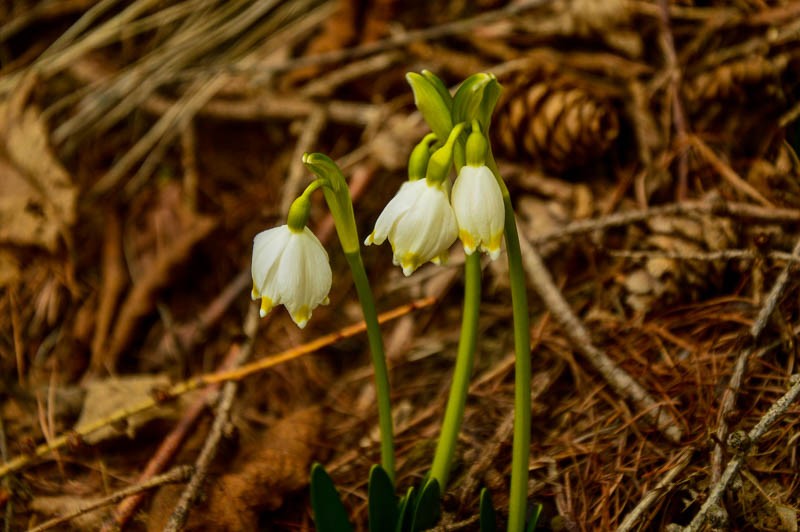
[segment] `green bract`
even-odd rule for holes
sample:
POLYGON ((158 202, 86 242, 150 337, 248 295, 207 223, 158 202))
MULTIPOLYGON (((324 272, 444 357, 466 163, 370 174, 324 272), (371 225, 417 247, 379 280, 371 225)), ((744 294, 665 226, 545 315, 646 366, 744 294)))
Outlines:
POLYGON ((455 95, 453 104, 452 117, 454 123, 465 122, 469 123, 475 119, 479 119, 479 113, 486 88, 494 81, 496 83, 496 78, 492 75, 484 73, 480 73, 469 77, 461 84, 455 95))
POLYGON ((416 73, 407 73, 406 78, 413 91, 415 100, 415 104, 434 133, 441 139, 447 138, 453 126, 450 107, 450 102, 446 100, 437 85, 428 78, 416 73))

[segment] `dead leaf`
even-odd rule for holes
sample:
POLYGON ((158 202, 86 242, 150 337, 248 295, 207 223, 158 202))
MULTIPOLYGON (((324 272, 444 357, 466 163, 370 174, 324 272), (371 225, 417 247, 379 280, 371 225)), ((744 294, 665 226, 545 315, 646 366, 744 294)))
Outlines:
MULTIPOLYGON (((39 496, 34 498, 30 503, 30 509, 36 512, 52 517, 58 517, 63 515, 72 513, 93 503, 96 499, 92 498, 88 499, 83 496, 62 495, 64 496, 39 496)), ((79 530, 97 530, 101 527, 103 514, 101 507, 94 510, 77 516, 71 520, 72 528, 79 530)))
MULTIPOLYGON (((89 382, 86 386, 86 395, 81 415, 75 426, 77 430, 104 419, 118 410, 131 407, 140 403, 151 397, 154 389, 169 386, 170 382, 166 376, 144 375, 129 376, 112 378, 89 382)), ((137 430, 151 420, 174 417, 175 407, 169 404, 165 404, 145 411, 128 418, 125 427, 126 436, 133 438, 137 430)), ((121 432, 113 426, 107 426, 89 435, 84 438, 87 443, 93 444, 119 436, 121 432)))
POLYGON ((4 150, 0 155, 0 242, 37 246, 53 251, 56 247, 60 233, 75 222, 77 193, 70 176, 55 156, 49 144, 48 130, 38 110, 25 102, 33 81, 26 81, 8 101, 0 102, 0 133, 2 137, 4 150))

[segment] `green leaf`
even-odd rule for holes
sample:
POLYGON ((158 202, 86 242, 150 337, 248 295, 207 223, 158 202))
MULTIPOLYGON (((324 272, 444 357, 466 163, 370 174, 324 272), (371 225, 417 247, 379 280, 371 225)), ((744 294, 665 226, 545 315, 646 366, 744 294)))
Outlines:
POLYGON ((427 78, 414 72, 406 74, 406 78, 412 89, 415 99, 415 104, 432 131, 436 134, 439 139, 446 139, 453 125, 450 110, 450 106, 434 83, 427 78))
POLYGON ((424 485, 416 501, 413 516, 411 531, 415 532, 428 529, 434 527, 441 515, 440 500, 440 487, 437 479, 429 479, 424 485))
POLYGON ((526 532, 533 532, 536 530, 543 506, 539 503, 534 503, 529 513, 529 518, 528 523, 526 528, 526 532))
POLYGON ((398 499, 395 493, 393 483, 384 469, 379 465, 374 465, 370 472, 368 488, 369 530, 373 532, 382 532, 394 530, 397 524, 399 514, 398 499))
POLYGON ((490 493, 486 488, 482 488, 480 495, 480 532, 496 532, 496 514, 492 502, 490 493))
POLYGON ((482 127, 483 132, 488 136, 489 126, 490 126, 492 114, 502 92, 502 87, 495 77, 492 74, 490 83, 485 87, 477 117, 482 127))
POLYGON ((432 72, 424 69, 421 73, 434 87, 441 96, 443 101, 447 104, 448 110, 452 110, 453 98, 448 89, 442 80, 432 72))
POLYGON ((453 103, 452 116, 453 123, 457 124, 463 122, 469 123, 474 119, 478 119, 484 92, 487 86, 495 79, 494 76, 484 73, 479 73, 471 76, 462 83, 455 94, 453 103))
POLYGON ((315 522, 318 532, 351 532, 353 528, 349 522, 346 510, 332 480, 321 464, 316 463, 312 466, 310 483, 311 503, 315 522))
POLYGON ((411 514, 414 507, 415 495, 415 491, 414 487, 410 487, 407 492, 406 495, 401 498, 398 507, 398 520, 395 529, 396 532, 405 532, 411 529, 410 528, 412 518, 411 514))

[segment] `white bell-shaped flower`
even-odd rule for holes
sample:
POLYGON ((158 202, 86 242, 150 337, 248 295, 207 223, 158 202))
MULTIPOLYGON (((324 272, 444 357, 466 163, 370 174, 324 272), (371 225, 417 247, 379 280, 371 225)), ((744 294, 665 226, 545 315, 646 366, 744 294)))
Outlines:
POLYGON ((327 304, 329 291, 332 283, 332 273, 327 253, 317 237, 306 227, 296 230, 291 229, 287 224, 261 232, 255 236, 251 269, 253 280, 252 299, 261 298, 261 317, 265 316, 276 305, 283 304, 289 312, 293 320, 300 328, 304 328, 311 316, 313 309, 322 304, 327 304))
POLYGON ((404 275, 408 276, 423 264, 429 261, 439 264, 445 259, 448 250, 458 236, 458 226, 444 183, 431 183, 426 179, 405 182, 377 219, 374 230, 365 240, 366 245, 383 243, 388 237, 393 250, 393 263, 402 267, 404 275))
POLYGON ((469 255, 477 250, 488 252, 492 259, 499 257, 504 228, 505 209, 501 190, 491 170, 486 165, 474 166, 468 164, 462 167, 452 189, 452 204, 458 224, 459 237, 462 242, 465 252, 469 255))

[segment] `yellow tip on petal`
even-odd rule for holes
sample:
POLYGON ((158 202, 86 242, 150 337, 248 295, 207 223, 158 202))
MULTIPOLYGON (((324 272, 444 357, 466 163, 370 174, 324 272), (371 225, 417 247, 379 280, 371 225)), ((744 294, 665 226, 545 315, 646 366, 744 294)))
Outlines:
POLYGON ((311 316, 311 312, 308 306, 304 305, 296 312, 291 314, 293 320, 300 329, 304 328, 308 322, 311 316))
POLYGON ((320 302, 321 303, 319 304, 324 306, 329 305, 330 301, 328 296, 324 296, 326 297, 320 302))
POLYGON ((407 253, 401 258, 399 262, 403 270, 403 274, 407 277, 411 275, 420 265, 420 261, 418 255, 414 253, 407 253))
POLYGON ((503 230, 496 235, 492 236, 486 248, 492 260, 496 260, 499 256, 501 251, 501 244, 503 236, 503 230))
POLYGON ((371 233, 365 238, 364 243, 365 246, 368 246, 374 243, 374 231, 371 233))
POLYGON ((260 312, 260 317, 263 318, 271 311, 274 306, 273 302, 268 296, 263 296, 261 299, 260 312))
POLYGON ((472 235, 471 235, 464 230, 459 230, 459 239, 461 240, 466 254, 470 255, 474 253, 477 247, 475 240, 472 235))

